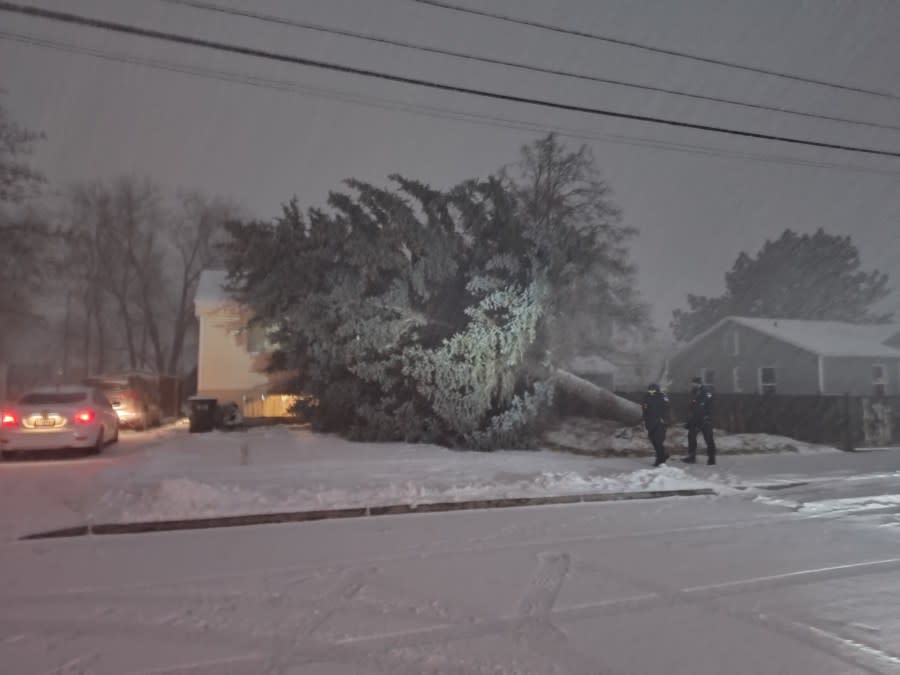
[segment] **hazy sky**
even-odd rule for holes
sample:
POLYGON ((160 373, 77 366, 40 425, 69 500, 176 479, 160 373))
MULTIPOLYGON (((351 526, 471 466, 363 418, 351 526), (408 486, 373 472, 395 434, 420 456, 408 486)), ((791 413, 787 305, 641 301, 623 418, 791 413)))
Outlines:
MULTIPOLYGON (((688 292, 720 294, 724 275, 740 250, 753 250, 788 227, 853 235, 867 265, 887 271, 900 289, 900 160, 728 137, 486 100, 124 36, 0 13, 0 30, 125 56, 164 61, 167 68, 184 66, 291 82, 307 89, 302 93, 273 90, 116 62, 0 39, 0 85, 7 93, 2 100, 16 119, 48 134, 35 159, 57 188, 73 180, 104 178, 128 172, 150 175, 170 187, 191 187, 232 197, 255 216, 270 217, 295 193, 304 206, 320 205, 345 176, 379 183, 396 171, 444 187, 466 178, 486 174, 516 159, 518 149, 538 132, 458 117, 462 113, 585 133, 628 224, 641 230, 633 248, 643 296, 652 303, 656 325, 665 326, 688 292), (720 149, 730 156, 662 149, 657 142, 720 149), (846 166, 840 169, 784 164, 781 157, 846 166), (441 108, 456 120, 410 112, 410 106, 441 108)), ((900 93, 900 4, 894 0, 457 0, 460 4, 822 79, 900 93)), ((900 102, 778 79, 450 12, 402 0, 219 0, 221 4, 509 60, 826 114, 900 125, 900 102)), ((345 64, 519 95, 762 132, 900 151, 900 131, 859 127, 519 71, 173 6, 156 0, 41 0, 32 4, 345 64)), ((889 307, 900 312, 900 292, 889 307)))

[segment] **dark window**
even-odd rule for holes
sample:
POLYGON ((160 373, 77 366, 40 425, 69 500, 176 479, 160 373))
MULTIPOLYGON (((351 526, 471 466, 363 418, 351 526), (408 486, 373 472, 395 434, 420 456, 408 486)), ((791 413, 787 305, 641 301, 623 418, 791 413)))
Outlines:
POLYGON ((740 367, 735 367, 732 372, 733 378, 733 391, 736 393, 741 393, 743 389, 743 385, 741 369, 740 367))
POLYGON ((773 367, 764 367, 759 369, 759 377, 760 393, 765 394, 775 394, 777 390, 777 386, 776 369, 773 367))
POLYGON ((88 395, 84 392, 36 392, 38 393, 27 394, 20 400, 20 404, 25 405, 71 404, 86 401, 88 395))
POLYGON ((879 397, 884 397, 886 394, 887 383, 886 374, 886 370, 884 366, 876 363, 872 368, 873 392, 874 396, 879 397))
POLYGON ((715 384, 716 371, 713 369, 703 369, 701 374, 702 380, 704 385, 709 386, 714 386, 715 384))

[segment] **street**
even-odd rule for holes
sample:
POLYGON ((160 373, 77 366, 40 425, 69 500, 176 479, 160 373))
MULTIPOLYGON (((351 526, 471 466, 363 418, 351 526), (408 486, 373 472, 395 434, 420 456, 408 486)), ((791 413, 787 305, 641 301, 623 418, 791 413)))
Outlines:
MULTIPOLYGON (((804 458, 819 467, 806 485, 776 490, 745 490, 738 495, 388 517, 191 532, 20 542, 4 547, 0 591, 0 663, 18 673, 361 673, 598 673, 637 674, 900 673, 900 619, 894 598, 900 579, 895 452, 804 458)), ((781 477, 796 475, 804 457, 767 458, 785 467, 781 477)), ((764 458, 736 458, 736 471, 751 475, 764 458)))

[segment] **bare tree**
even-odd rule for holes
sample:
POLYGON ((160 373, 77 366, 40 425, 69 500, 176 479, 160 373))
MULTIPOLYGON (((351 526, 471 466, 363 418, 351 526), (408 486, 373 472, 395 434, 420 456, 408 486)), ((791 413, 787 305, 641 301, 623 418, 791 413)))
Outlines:
POLYGON ((171 345, 168 367, 168 372, 176 372, 180 364, 185 340, 194 320, 192 303, 202 270, 220 261, 219 245, 225 241, 225 223, 235 219, 238 214, 237 207, 221 199, 211 199, 197 192, 186 192, 179 196, 178 217, 170 222, 171 244, 174 250, 172 291, 175 297, 171 345))
POLYGON ((108 183, 79 184, 70 191, 68 209, 69 261, 87 326, 84 334, 86 355, 99 371, 109 364, 110 343, 122 343, 130 368, 149 368, 157 372, 177 372, 181 364, 185 340, 194 326, 193 299, 201 272, 215 260, 218 245, 224 236, 224 223, 238 212, 230 203, 192 192, 178 194, 173 204, 168 204, 160 187, 148 179, 124 177, 108 183))
POLYGON ((42 319, 31 310, 32 296, 42 280, 41 268, 47 231, 42 218, 34 211, 23 206, 29 197, 36 195, 44 182, 42 174, 31 166, 29 161, 35 142, 43 136, 20 126, 10 119, 5 108, 0 104, 0 288, 4 289, 0 296, 0 346, 26 326, 42 319))
MULTIPOLYGON (((99 182, 74 186, 69 193, 66 235, 69 242, 68 268, 79 287, 79 295, 86 322, 85 336, 86 366, 92 351, 96 354, 96 369, 101 370, 107 365, 106 348, 111 333, 118 333, 124 342, 129 366, 135 368, 144 364, 139 339, 148 323, 147 301, 161 254, 157 240, 162 210, 162 198, 160 189, 148 180, 124 176, 108 185, 99 182), (92 335, 96 337, 96 345, 92 348, 92 335), (109 304, 114 310, 115 314, 109 314, 109 304)), ((161 361, 158 345, 156 362, 161 361)))

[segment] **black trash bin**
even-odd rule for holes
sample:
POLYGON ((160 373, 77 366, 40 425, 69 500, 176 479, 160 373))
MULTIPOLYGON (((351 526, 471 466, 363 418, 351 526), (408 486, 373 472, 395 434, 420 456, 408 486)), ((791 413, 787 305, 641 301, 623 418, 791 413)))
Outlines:
POLYGON ((217 409, 217 399, 211 397, 195 396, 188 399, 190 407, 190 424, 189 429, 190 433, 209 432, 215 429, 217 409))

